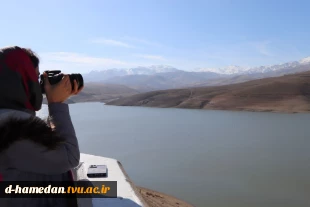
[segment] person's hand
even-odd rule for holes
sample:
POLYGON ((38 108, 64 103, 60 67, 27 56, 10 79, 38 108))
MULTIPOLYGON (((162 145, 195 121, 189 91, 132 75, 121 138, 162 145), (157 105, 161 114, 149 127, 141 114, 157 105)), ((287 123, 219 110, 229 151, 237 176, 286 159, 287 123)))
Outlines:
POLYGON ((84 88, 78 89, 78 85, 76 81, 74 79, 74 88, 72 91, 72 86, 68 75, 64 75, 64 76, 61 81, 56 84, 52 85, 50 84, 46 73, 44 73, 44 79, 46 96, 48 103, 62 103, 68 99, 71 95, 76 95, 84 88))

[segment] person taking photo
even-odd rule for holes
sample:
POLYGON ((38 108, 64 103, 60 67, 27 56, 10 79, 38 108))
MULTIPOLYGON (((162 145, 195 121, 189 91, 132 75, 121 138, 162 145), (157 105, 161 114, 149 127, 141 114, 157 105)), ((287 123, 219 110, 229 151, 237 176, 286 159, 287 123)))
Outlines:
MULTIPOLYGON (((49 82, 46 74, 44 74, 44 87, 48 105, 48 109, 49 115, 46 121, 36 117, 36 111, 40 110, 42 105, 43 97, 39 82, 39 58, 32 50, 15 46, 0 49, 0 181, 73 181, 72 169, 79 165, 80 157, 80 153, 79 146, 74 127, 71 120, 68 104, 64 103, 70 96, 78 94, 82 89, 78 90, 78 85, 75 81, 73 90, 68 75, 65 75, 59 83, 52 85, 49 82)), ((15 199, 0 198, 0 207, 12 206, 16 207, 21 206, 55 206, 59 207, 76 206, 76 199, 29 198, 15 199)))

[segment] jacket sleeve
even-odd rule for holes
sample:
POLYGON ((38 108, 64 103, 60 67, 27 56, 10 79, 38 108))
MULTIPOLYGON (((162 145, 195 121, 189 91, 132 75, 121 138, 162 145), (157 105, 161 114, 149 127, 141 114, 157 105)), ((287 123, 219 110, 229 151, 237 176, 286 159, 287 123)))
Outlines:
POLYGON ((10 158, 10 165, 15 168, 27 172, 31 172, 50 175, 55 174, 59 174, 64 173, 77 166, 78 166, 80 159, 80 154, 78 142, 69 112, 69 108, 68 104, 62 103, 54 103, 48 105, 49 111, 49 118, 51 125, 54 125, 59 134, 61 134, 66 140, 62 145, 55 150, 48 150, 39 145, 27 140, 23 140, 16 143, 10 148, 7 154, 10 158))
POLYGON ((55 125, 53 126, 57 129, 56 130, 62 137, 66 138, 66 142, 64 145, 64 151, 67 155, 64 157, 59 157, 58 159, 60 160, 66 158, 65 160, 67 160, 67 165, 70 169, 75 167, 79 165, 80 158, 80 154, 78 142, 73 124, 70 116, 68 104, 62 103, 53 103, 48 105, 49 111, 49 118, 50 124, 55 125))

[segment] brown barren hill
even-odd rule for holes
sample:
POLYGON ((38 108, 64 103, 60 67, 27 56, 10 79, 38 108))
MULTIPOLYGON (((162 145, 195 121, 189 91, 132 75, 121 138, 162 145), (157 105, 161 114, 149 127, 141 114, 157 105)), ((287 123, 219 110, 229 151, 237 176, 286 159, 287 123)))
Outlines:
POLYGON ((160 107, 167 108, 171 107, 178 108, 204 109, 227 110, 265 111, 297 113, 298 112, 310 112, 310 71, 277 77, 260 79, 236 84, 208 87, 203 87, 180 89, 156 91, 134 95, 116 100, 107 103, 107 105, 130 106, 160 107))

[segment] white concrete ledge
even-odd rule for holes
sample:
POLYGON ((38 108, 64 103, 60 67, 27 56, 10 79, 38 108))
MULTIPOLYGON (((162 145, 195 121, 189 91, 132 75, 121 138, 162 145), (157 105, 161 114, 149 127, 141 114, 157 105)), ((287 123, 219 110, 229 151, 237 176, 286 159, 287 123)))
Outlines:
MULTIPOLYGON (((120 206, 133 207, 147 207, 147 205, 134 185, 130 180, 128 176, 122 166, 120 162, 115 159, 97 156, 86 154, 81 153, 80 164, 74 171, 74 176, 76 180, 80 180, 99 181, 117 181, 117 194, 118 198, 92 198, 92 206, 94 207, 111 206, 116 207, 120 206), (87 170, 90 165, 106 165, 108 170, 108 176, 105 178, 91 178, 87 177, 87 170)), ((85 206, 87 205, 80 204, 80 206, 85 206)))

